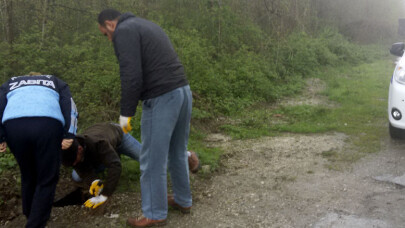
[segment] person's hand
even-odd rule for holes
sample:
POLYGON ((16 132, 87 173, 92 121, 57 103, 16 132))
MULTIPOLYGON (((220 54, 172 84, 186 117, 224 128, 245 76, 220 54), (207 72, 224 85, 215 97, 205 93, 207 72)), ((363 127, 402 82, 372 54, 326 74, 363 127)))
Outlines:
POLYGON ((85 207, 94 209, 106 202, 106 201, 108 198, 109 197, 102 195, 98 195, 100 196, 93 197, 87 200, 84 204, 85 207))
POLYGON ((67 149, 72 145, 73 141, 73 139, 63 139, 62 142, 62 150, 66 150, 67 149))
POLYGON ((7 143, 6 142, 2 142, 1 144, 0 142, 0 153, 6 152, 7 147, 7 143))
POLYGON ((131 126, 130 122, 132 118, 133 117, 126 117, 121 115, 119 118, 120 125, 122 129, 125 132, 123 133, 127 133, 132 130, 132 126, 131 126))
POLYGON ((91 195, 98 196, 101 192, 102 191, 104 186, 101 180, 98 179, 93 181, 90 187, 89 192, 91 195))

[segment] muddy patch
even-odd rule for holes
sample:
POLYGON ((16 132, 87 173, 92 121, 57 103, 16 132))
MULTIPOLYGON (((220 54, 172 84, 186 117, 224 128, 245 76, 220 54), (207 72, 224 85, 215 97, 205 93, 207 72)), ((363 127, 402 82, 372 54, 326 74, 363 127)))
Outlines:
POLYGON ((338 104, 335 103, 328 100, 326 96, 322 95, 322 93, 326 88, 326 83, 320 79, 316 78, 308 78, 310 79, 306 79, 306 86, 304 90, 303 89, 303 93, 295 97, 282 99, 278 102, 277 101, 277 105, 290 106, 307 105, 318 106, 322 106, 332 108, 337 106, 338 104))

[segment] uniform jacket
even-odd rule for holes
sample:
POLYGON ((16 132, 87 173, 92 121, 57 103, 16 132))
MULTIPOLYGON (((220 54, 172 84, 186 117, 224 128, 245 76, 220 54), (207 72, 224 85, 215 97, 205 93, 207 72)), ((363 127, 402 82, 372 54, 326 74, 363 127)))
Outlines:
POLYGON ((134 116, 139 99, 144 100, 156 97, 180 87, 187 85, 189 84, 185 76, 184 69, 168 37, 162 29, 157 25, 147 20, 137 17, 130 13, 125 13, 120 16, 113 37, 114 50, 120 64, 121 92, 121 115, 126 116, 134 116))
POLYGON ((3 125, 8 120, 26 117, 48 117, 56 119, 60 121, 64 128, 64 138, 74 138, 77 130, 77 121, 78 113, 70 92, 68 85, 57 77, 50 75, 41 75, 37 76, 23 76, 13 77, 3 84, 0 88, 0 117, 1 121, 0 126, 0 142, 4 142, 6 140, 6 136, 3 125))
POLYGON ((73 167, 83 180, 84 184, 90 186, 93 180, 98 179, 96 172, 98 168, 107 168, 107 175, 104 184, 104 188, 101 194, 108 196, 112 195, 119 181, 122 169, 121 164, 120 157, 116 149, 122 142, 123 132, 120 126, 108 123, 100 123, 92 126, 84 131, 82 135, 75 136, 84 149, 84 160, 73 167))

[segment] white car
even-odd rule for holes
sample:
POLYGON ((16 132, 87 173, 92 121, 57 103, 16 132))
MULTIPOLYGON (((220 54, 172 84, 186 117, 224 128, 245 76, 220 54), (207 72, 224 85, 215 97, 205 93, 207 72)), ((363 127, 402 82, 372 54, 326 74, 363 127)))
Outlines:
POLYGON ((397 62, 395 68, 391 81, 389 88, 388 108, 389 124, 389 131, 391 138, 401 139, 405 139, 405 75, 405 58, 404 54, 405 44, 402 42, 398 43, 394 43, 390 49, 390 53, 394 55, 399 57, 397 62))

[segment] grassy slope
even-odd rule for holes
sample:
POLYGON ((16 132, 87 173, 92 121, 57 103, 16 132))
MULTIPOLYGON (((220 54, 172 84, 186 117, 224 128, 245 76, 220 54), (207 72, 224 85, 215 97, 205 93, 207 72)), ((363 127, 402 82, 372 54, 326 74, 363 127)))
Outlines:
POLYGON ((342 66, 335 68, 327 68, 313 76, 326 82, 327 87, 321 94, 327 96, 329 100, 335 104, 333 108, 303 105, 295 106, 261 107, 257 106, 235 117, 237 124, 233 126, 229 124, 222 126, 223 130, 234 138, 253 138, 265 135, 275 135, 283 132, 304 133, 319 133, 331 131, 341 132, 349 135, 352 147, 346 151, 331 151, 323 155, 333 162, 353 162, 365 154, 375 152, 380 149, 380 139, 387 134, 387 101, 389 84, 393 69, 393 58, 381 60, 356 66, 342 66), (281 121, 273 121, 281 117, 281 121))

